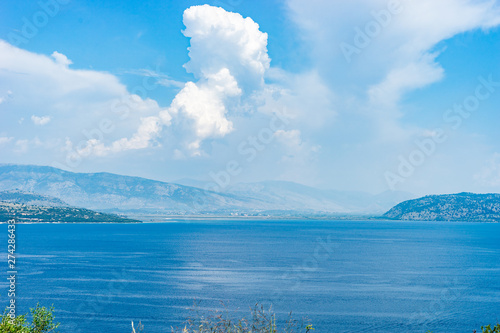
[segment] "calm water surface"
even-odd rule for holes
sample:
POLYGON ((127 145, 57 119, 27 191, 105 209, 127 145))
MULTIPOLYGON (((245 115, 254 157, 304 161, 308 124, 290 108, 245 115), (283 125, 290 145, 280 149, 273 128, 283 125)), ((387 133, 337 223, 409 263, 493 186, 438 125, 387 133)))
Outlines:
MULTIPOLYGON (((123 333, 130 332, 130 320, 142 320, 147 332, 169 332, 170 326, 180 326, 192 313, 191 308, 196 298, 200 312, 221 308, 218 301, 225 301, 229 310, 241 317, 248 316, 250 306, 257 302, 272 304, 280 316, 292 310, 297 318, 308 317, 319 332, 426 332, 470 332, 484 324, 500 322, 500 224, 331 221, 213 221, 207 222, 126 225, 122 224, 77 224, 17 225, 18 282, 18 310, 24 312, 39 302, 45 305, 54 304, 62 332, 90 332, 123 333)), ((3 304, 7 305, 7 282, 0 282, 3 304)), ((2 225, 0 240, 7 247, 7 225, 2 225)))

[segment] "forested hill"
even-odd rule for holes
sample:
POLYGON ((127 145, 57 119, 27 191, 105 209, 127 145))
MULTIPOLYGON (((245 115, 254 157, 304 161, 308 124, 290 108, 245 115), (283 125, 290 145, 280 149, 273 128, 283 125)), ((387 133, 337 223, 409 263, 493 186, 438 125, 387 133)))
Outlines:
POLYGON ((460 194, 440 195, 433 195, 411 200, 405 201, 397 205, 382 216, 390 219, 407 220, 446 221, 494 222, 500 222, 500 194, 488 194, 458 193, 460 194))
POLYGON ((67 223, 76 222, 114 222, 127 223, 140 221, 130 219, 113 214, 107 214, 83 208, 71 207, 66 203, 60 199, 34 193, 29 193, 17 190, 9 191, 0 192, 0 222, 6 222, 11 219, 15 219, 18 222, 63 222, 67 223))

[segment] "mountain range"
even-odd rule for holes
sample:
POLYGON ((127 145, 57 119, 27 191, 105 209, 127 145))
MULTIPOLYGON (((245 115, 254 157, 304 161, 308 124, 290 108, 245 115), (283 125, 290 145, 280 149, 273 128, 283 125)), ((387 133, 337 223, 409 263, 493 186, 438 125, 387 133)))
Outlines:
POLYGON ((360 192, 346 192, 318 189, 291 182, 273 181, 234 184, 221 192, 203 190, 204 182, 191 180, 183 180, 176 183, 163 182, 137 177, 125 176, 109 173, 76 173, 46 166, 1 164, 0 169, 0 191, 18 190, 57 198, 69 205, 107 212, 124 213, 153 213, 179 215, 209 214, 220 215, 315 214, 381 214, 402 201, 413 198, 411 194, 403 192, 387 192, 377 195, 360 192))
MULTIPOLYGON (((224 188, 223 193, 245 198, 256 200, 263 200, 272 204, 275 209, 326 212, 335 212, 341 214, 381 214, 398 203, 415 197, 411 193, 392 191, 388 191, 375 195, 363 192, 349 191, 340 191, 319 189, 292 182, 282 181, 264 181, 254 183, 237 183, 224 188)), ((205 188, 209 182, 204 182, 191 179, 181 179, 174 182, 188 186, 194 186, 205 188)))
POLYGON ((207 182, 190 179, 182 179, 172 183, 108 173, 75 173, 45 166, 2 164, 0 168, 0 218, 14 217, 38 221, 86 221, 129 222, 133 220, 121 220, 121 216, 106 213, 137 216, 140 220, 149 215, 166 216, 170 215, 193 216, 252 216, 297 217, 301 216, 318 217, 351 217, 355 215, 378 219, 441 221, 500 221, 500 194, 481 194, 465 193, 442 195, 434 195, 413 199, 412 195, 404 192, 386 192, 376 195, 360 192, 347 192, 319 189, 291 182, 269 181, 233 184, 218 192, 205 190, 207 182))

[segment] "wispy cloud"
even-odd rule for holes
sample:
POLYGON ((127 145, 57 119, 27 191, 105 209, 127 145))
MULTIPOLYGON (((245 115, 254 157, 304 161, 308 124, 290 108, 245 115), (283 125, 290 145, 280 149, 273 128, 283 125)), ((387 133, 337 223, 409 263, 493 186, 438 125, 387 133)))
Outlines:
POLYGON ((298 0, 287 1, 293 19, 305 34, 319 71, 334 90, 342 91, 347 98, 354 97, 368 109, 378 110, 381 121, 393 122, 400 117, 398 103, 405 94, 441 80, 445 75, 445 71, 435 58, 439 53, 434 49, 439 43, 466 31, 477 29, 488 29, 500 25, 500 8, 496 1, 448 0, 439 1, 427 0, 404 0, 398 1, 376 0, 356 0, 347 2, 320 0, 308 3, 298 0), (347 43, 354 46, 362 42, 366 44, 365 48, 360 48, 350 62, 346 61, 342 46, 347 43), (397 12, 391 9, 396 6, 397 12))
POLYGON ((481 169, 481 170, 474 175, 474 180, 480 185, 488 187, 500 187, 500 153, 494 153, 481 169))
POLYGON ((51 117, 49 116, 41 116, 41 117, 34 115, 32 115, 31 118, 32 122, 36 125, 38 126, 42 126, 47 124, 51 121, 51 117))
POLYGON ((123 71, 123 74, 129 74, 134 75, 151 78, 154 78, 155 80, 154 84, 159 84, 166 87, 172 87, 183 88, 186 82, 178 81, 173 79, 168 75, 162 73, 151 69, 138 69, 136 70, 129 70, 123 71))
POLYGON ((12 137, 0 137, 0 145, 2 145, 6 144, 10 142, 15 138, 12 137))

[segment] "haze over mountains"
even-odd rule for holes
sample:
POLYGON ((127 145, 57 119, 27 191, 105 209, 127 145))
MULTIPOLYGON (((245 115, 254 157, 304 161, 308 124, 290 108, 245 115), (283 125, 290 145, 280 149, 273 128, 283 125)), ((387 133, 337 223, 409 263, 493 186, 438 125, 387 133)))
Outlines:
POLYGON ((290 182, 266 181, 268 182, 234 184, 221 192, 208 191, 192 185, 204 186, 204 183, 191 180, 181 180, 183 184, 163 182, 136 177, 124 176, 108 173, 75 173, 45 166, 21 165, 10 165, 2 164, 0 168, 0 191, 11 190, 19 190, 58 198, 70 205, 102 211, 125 213, 136 213, 191 214, 255 215, 306 214, 381 214, 402 201, 413 198, 411 194, 400 192, 388 192, 376 195, 359 192, 344 192, 318 189, 290 182))
MULTIPOLYGON (((228 187, 223 189, 222 193, 258 200, 263 200, 271 204, 275 207, 280 207, 283 209, 295 209, 317 211, 324 211, 342 213, 359 213, 374 214, 385 212, 398 203, 415 197, 410 193, 394 191, 389 191, 376 195, 363 192, 349 191, 324 190, 315 188, 292 182, 282 181, 263 181, 254 183, 237 183, 228 187)), ((175 182, 179 184, 204 188, 209 183, 191 179, 182 179, 175 182)))
POLYGON ((173 215, 254 216, 304 216, 365 215, 374 217, 399 220, 458 221, 500 221, 500 194, 483 194, 463 193, 447 195, 436 195, 413 199, 410 194, 402 192, 388 192, 377 195, 373 195, 361 192, 347 192, 318 189, 291 182, 277 181, 266 181, 254 183, 239 183, 228 186, 218 192, 206 190, 208 183, 190 179, 184 179, 169 183, 136 177, 124 176, 108 173, 75 173, 44 166, 20 165, 0 165, 0 202, 4 213, 19 216, 30 215, 34 219, 44 216, 45 220, 65 219, 64 216, 70 216, 73 220, 90 216, 90 220, 97 218, 106 218, 110 222, 118 217, 108 217, 88 210, 139 216, 143 214, 173 215), (39 207, 51 207, 50 211, 39 207))

